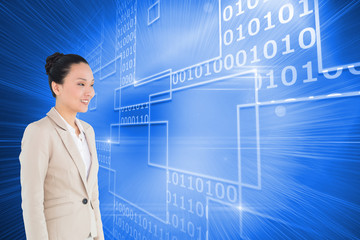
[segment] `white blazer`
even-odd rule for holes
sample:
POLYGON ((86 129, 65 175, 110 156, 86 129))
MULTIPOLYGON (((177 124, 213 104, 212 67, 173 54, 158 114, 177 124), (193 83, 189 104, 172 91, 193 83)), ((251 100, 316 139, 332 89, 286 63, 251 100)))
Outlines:
POLYGON ((27 240, 84 240, 90 235, 97 240, 103 240, 104 236, 99 206, 98 179, 97 175, 99 166, 97 156, 94 131, 91 125, 81 120, 89 147, 92 163, 87 181, 84 163, 72 137, 65 124, 53 107, 45 117, 28 125, 25 129, 21 144, 21 152, 19 157, 21 166, 20 176, 21 180, 21 189, 23 216, 27 240))

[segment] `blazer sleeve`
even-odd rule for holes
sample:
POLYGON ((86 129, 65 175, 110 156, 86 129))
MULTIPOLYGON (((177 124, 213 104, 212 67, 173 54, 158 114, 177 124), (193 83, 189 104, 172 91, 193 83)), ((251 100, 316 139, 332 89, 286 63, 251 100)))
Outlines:
POLYGON ((96 177, 96 183, 94 184, 93 195, 92 197, 93 201, 93 205, 95 214, 97 229, 98 236, 94 238, 96 239, 94 240, 104 240, 103 226, 102 223, 100 210, 99 205, 99 200, 98 181, 98 177, 96 177))
POLYGON ((21 167, 20 171, 22 206, 26 237, 29 240, 48 240, 48 235, 44 211, 44 182, 47 171, 49 158, 49 140, 45 131, 35 124, 33 122, 25 129, 21 144, 21 152, 19 158, 21 167))
MULTIPOLYGON (((93 204, 96 221, 97 228, 97 232, 98 236, 93 239, 98 240, 104 240, 103 226, 102 223, 100 210, 99 203, 99 199, 98 180, 98 171, 96 174, 96 180, 94 186, 92 190, 92 197, 91 195, 92 200, 92 204, 93 204)), ((93 133, 94 141, 95 143, 95 133, 92 127, 91 128, 93 133)), ((97 160, 97 152, 95 147, 96 157, 97 160)))

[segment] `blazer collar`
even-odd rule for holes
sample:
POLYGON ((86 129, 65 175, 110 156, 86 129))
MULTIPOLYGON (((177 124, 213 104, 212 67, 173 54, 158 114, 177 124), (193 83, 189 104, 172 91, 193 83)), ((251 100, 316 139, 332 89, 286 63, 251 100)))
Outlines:
MULTIPOLYGON (((67 126, 63 119, 62 118, 59 114, 53 106, 47 114, 58 126, 65 130, 68 130, 67 126)), ((80 127, 84 128, 79 130, 84 130, 82 131, 87 132, 89 125, 87 125, 83 126, 83 123, 80 127)))
MULTIPOLYGON (((91 163, 88 179, 86 179, 85 165, 83 161, 80 153, 76 146, 72 137, 65 123, 56 111, 53 106, 50 111, 46 114, 58 127, 56 130, 60 136, 65 146, 72 158, 74 162, 77 167, 86 189, 90 196, 89 188, 93 183, 94 173, 95 167, 94 167, 96 159, 96 147, 94 141, 90 140, 94 138, 89 124, 82 124, 88 145, 91 154, 92 164, 91 163)), ((82 123, 86 123, 83 120, 82 123)))

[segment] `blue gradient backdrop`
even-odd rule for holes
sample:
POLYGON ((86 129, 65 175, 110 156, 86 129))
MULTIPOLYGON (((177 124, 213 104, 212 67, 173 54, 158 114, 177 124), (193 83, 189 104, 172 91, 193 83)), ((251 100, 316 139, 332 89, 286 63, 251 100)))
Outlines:
POLYGON ((360 239, 360 231, 360 22, 358 1, 312 0, 210 0, 203 1, 145 0, 67 1, 14 1, 0 1, 0 102, 0 220, 0 239, 25 239, 21 208, 19 155, 22 135, 27 124, 43 117, 55 103, 50 91, 44 67, 46 57, 57 51, 82 55, 87 59, 94 73, 96 94, 87 113, 79 113, 78 117, 92 124, 95 130, 99 164, 100 204, 106 239, 360 239))

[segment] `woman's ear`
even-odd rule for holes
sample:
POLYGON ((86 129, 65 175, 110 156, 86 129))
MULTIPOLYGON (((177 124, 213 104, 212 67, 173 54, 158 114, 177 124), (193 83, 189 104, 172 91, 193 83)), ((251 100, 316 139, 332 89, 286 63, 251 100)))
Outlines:
POLYGON ((60 88, 61 90, 60 84, 55 83, 57 82, 52 81, 51 86, 52 84, 52 89, 53 91, 57 96, 61 94, 60 88))

